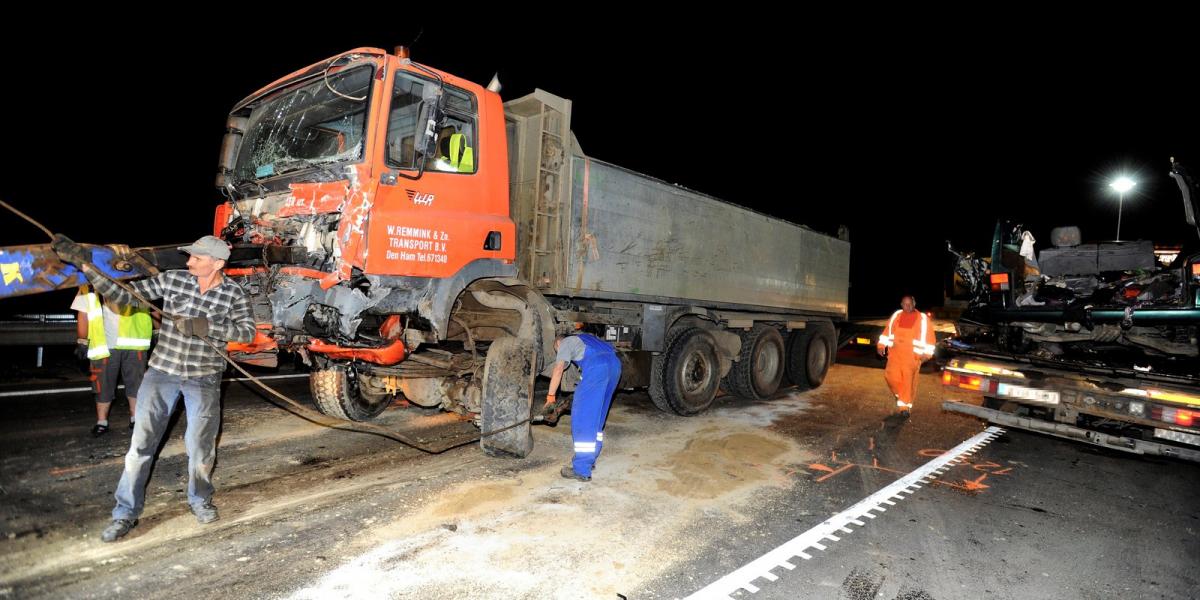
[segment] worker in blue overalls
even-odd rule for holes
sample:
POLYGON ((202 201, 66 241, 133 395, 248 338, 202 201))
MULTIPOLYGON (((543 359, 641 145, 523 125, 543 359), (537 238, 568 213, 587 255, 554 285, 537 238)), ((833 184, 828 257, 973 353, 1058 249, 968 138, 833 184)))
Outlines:
POLYGON ((592 469, 603 444, 603 428, 615 389, 620 378, 621 364, 612 347, 591 334, 582 334, 557 338, 555 344, 556 358, 545 406, 547 413, 556 405, 556 394, 564 372, 570 362, 577 364, 582 372, 581 380, 575 390, 571 408, 574 451, 572 464, 561 469, 560 474, 565 478, 587 481, 591 479, 592 469))

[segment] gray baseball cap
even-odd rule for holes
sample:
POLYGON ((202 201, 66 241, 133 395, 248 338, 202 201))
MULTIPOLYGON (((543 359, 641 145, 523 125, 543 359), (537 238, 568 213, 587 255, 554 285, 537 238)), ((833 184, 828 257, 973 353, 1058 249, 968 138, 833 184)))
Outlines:
POLYGON ((179 250, 189 254, 208 256, 215 259, 228 260, 230 256, 230 249, 228 244, 224 241, 212 235, 208 235, 199 239, 191 245, 179 247, 179 250))

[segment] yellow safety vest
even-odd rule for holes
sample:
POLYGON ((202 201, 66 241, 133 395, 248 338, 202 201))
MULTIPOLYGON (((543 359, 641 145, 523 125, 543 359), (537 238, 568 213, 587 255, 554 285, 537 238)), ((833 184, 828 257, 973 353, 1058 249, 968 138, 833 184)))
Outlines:
MULTIPOLYGON (((118 338, 111 347, 115 349, 130 350, 147 350, 150 346, 153 328, 152 320, 147 310, 139 307, 121 306, 118 313, 118 338)), ((88 322, 88 359, 99 360, 110 356, 109 346, 104 327, 103 310, 98 295, 89 289, 86 294, 88 322)))
POLYGON ((451 135, 449 139, 450 149, 450 157, 439 157, 439 160, 447 163, 458 172, 463 173, 470 173, 474 171, 473 150, 470 146, 466 145, 466 141, 465 134, 457 133, 451 135))

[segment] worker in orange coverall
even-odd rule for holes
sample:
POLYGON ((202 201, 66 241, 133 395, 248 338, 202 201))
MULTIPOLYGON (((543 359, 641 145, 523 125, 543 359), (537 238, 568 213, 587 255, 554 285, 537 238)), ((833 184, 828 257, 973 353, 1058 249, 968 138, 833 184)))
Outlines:
POLYGON ((927 315, 917 311, 914 296, 904 296, 901 300, 901 309, 892 315, 877 344, 877 351, 880 356, 888 355, 885 376, 888 387, 896 398, 896 409, 902 417, 908 417, 916 399, 920 364, 933 356, 936 342, 935 332, 927 315))

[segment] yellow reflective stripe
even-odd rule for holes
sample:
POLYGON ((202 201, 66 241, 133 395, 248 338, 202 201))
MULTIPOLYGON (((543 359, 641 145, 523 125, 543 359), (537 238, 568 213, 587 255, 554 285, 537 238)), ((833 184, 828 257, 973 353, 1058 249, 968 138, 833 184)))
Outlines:
POLYGON ((456 133, 450 136, 450 154, 449 159, 451 166, 457 169, 461 159, 461 149, 465 135, 456 133))
POLYGON ((104 327, 103 311, 97 295, 93 292, 89 292, 86 297, 88 309, 88 358, 93 360, 105 358, 110 355, 104 327))
POLYGON ((470 173, 474 171, 473 149, 468 146, 463 151, 463 155, 458 166, 458 171, 461 173, 470 173))
POLYGON ((114 347, 118 349, 145 349, 150 347, 150 339, 118 337, 117 341, 114 347))

